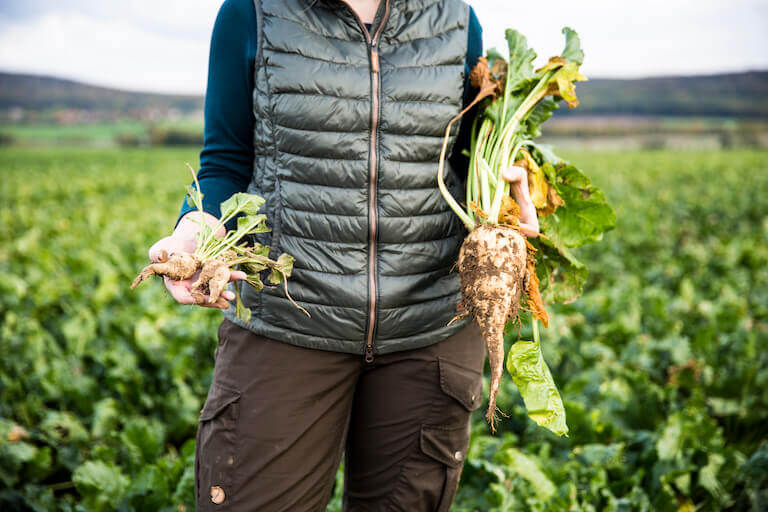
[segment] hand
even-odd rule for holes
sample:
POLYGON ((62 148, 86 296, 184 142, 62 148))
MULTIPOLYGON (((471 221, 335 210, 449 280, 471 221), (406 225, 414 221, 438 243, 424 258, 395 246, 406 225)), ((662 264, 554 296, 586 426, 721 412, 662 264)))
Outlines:
MULTIPOLYGON (((216 302, 208 303, 209 295, 203 295, 204 301, 199 301, 192 295, 191 290, 192 285, 198 278, 200 271, 198 270, 190 279, 175 281, 163 275, 163 280, 167 290, 178 303, 186 305, 197 304, 204 307, 226 309, 230 307, 230 301, 235 300, 235 294, 229 290, 224 290, 216 302)), ((182 252, 194 253, 197 243, 195 238, 184 238, 177 235, 170 235, 156 242, 149 250, 149 257, 152 262, 161 262, 165 255, 182 252)), ((230 271, 229 283, 236 280, 244 280, 246 276, 245 272, 239 271, 230 271)))
POLYGON ((520 207, 520 227, 526 236, 533 237, 537 237, 539 233, 539 225, 535 206, 534 206, 530 197, 527 178, 527 169, 517 166, 512 166, 503 171, 502 178, 511 183, 510 188, 511 195, 520 207))
MULTIPOLYGON (((149 248, 149 259, 153 262, 160 262, 167 255, 180 252, 193 253, 197 246, 196 234, 199 229, 197 221, 192 219, 192 215, 197 212, 190 212, 181 219, 172 235, 162 238, 149 248)), ((221 295, 215 303, 208 303, 209 296, 203 294, 204 302, 198 301, 191 293, 191 286, 197 279, 199 275, 199 270, 190 279, 175 281, 163 276, 163 280, 167 290, 178 303, 187 305, 196 304, 205 307, 225 309, 230 307, 229 301, 235 300, 235 294, 229 290, 224 290, 221 295)), ((229 282, 247 279, 244 271, 230 271, 229 282)), ((218 221, 215 217, 206 213, 204 217, 206 223, 212 226, 218 221)), ((215 233, 217 237, 225 236, 225 231, 222 227, 222 231, 215 233)))

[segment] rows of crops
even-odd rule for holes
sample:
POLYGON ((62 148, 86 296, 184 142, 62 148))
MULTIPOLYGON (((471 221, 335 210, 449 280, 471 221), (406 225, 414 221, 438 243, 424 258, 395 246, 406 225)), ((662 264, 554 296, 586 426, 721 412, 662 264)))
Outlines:
MULTIPOLYGON (((478 409, 472 444, 454 511, 623 511, 765 510, 768 506, 768 153, 753 151, 694 153, 658 152, 567 154, 603 188, 618 214, 618 226, 602 243, 578 253, 593 271, 585 295, 576 303, 552 309, 552 322, 543 339, 545 355, 564 397, 571 437, 558 439, 529 421, 509 378, 500 396, 500 407, 510 415, 491 437, 478 409)), ((211 377, 218 312, 174 305, 157 283, 129 292, 128 285, 145 260, 147 246, 172 226, 188 176, 184 161, 197 161, 193 150, 152 150, 110 151, 1 149, 0 154, 0 497, 0 510, 193 510, 192 457, 196 420, 211 377)), ((338 510, 338 495, 330 509, 338 510)))

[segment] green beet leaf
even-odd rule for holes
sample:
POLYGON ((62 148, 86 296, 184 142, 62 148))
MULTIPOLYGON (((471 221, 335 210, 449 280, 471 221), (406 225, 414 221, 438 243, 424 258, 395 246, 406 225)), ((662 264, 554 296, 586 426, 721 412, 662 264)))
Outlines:
POLYGON ((266 214, 253 215, 249 214, 241 216, 237 220, 237 233, 252 234, 269 232, 270 228, 266 224, 266 214))
POLYGON ((239 192, 234 194, 228 199, 221 203, 221 217, 229 217, 241 212, 247 215, 256 215, 259 209, 265 200, 258 195, 239 192))
POLYGON ((555 246, 577 247, 587 243, 601 241, 604 232, 615 227, 615 212, 607 202, 603 193, 599 188, 592 185, 587 177, 577 168, 571 164, 560 164, 555 168, 556 179, 551 184, 566 204, 557 209, 552 215, 540 218, 540 223, 544 232, 553 242, 555 246))
POLYGON ((561 55, 567 62, 571 62, 579 65, 583 64, 584 58, 584 53, 580 45, 580 39, 576 31, 568 27, 564 27, 561 32, 565 34, 566 40, 565 47, 561 55))
POLYGON ((278 258, 276 263, 272 269, 268 279, 272 284, 280 284, 283 280, 284 277, 289 277, 291 273, 294 261, 293 257, 287 253, 283 253, 278 258))
POLYGON ((505 34, 509 49, 508 74, 508 92, 512 93, 524 88, 530 89, 534 75, 533 61, 536 59, 537 55, 534 50, 528 47, 527 39, 524 35, 517 31, 512 29, 506 29, 505 34))
MULTIPOLYGON (((250 320, 252 314, 251 310, 244 305, 241 300, 236 300, 236 316, 241 320, 247 322, 250 320)), ((252 284, 250 280, 248 280, 248 284, 252 284)), ((257 288, 258 291, 262 288, 257 288)))
POLYGON ((506 366, 524 401, 529 417, 539 425, 546 428, 559 436, 567 436, 568 430, 565 419, 565 411, 562 400, 541 351, 539 341, 525 341, 521 340, 513 344, 507 355, 506 366))
POLYGON ((556 488, 554 484, 542 470, 540 466, 534 458, 527 456, 523 451, 511 446, 506 448, 497 455, 497 460, 524 479, 530 484, 537 498, 545 502, 551 498, 556 492, 556 488))
POLYGON ((260 291, 263 289, 264 285, 259 275, 259 274, 254 273, 252 274, 246 274, 246 281, 258 291, 260 291))
POLYGON ((547 303, 560 303, 565 304, 575 301, 581 294, 589 272, 585 265, 574 256, 570 250, 563 246, 556 246, 546 239, 530 241, 537 249, 536 271, 540 282, 540 289, 543 300, 547 303))
POLYGON ((129 480, 118 466, 100 461, 88 461, 75 469, 72 475, 72 480, 77 490, 83 498, 87 510, 97 511, 108 510, 114 510, 123 498, 130 484, 129 480))

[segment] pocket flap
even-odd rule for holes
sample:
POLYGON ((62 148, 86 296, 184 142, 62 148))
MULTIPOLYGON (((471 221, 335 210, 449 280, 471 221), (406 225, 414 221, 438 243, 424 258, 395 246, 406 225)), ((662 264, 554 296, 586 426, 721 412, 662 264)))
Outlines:
POLYGON ((442 357, 438 357, 441 387, 444 392, 458 401, 469 411, 477 409, 482 404, 482 386, 483 382, 481 373, 469 368, 459 365, 442 357))
POLYGON ((241 395, 240 391, 217 382, 214 382, 211 386, 207 397, 198 421, 204 421, 212 419, 219 415, 228 405, 238 400, 241 395))
POLYGON ((452 428, 435 425, 422 425, 421 429, 420 444, 423 453, 451 467, 460 467, 466 456, 470 434, 469 430, 470 426, 468 422, 465 426, 452 428))

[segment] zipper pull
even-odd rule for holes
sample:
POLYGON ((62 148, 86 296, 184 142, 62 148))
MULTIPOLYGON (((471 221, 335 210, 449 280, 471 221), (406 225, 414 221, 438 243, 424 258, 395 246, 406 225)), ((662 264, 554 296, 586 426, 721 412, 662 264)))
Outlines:
POLYGON ((373 352, 371 344, 366 346, 365 355, 365 362, 369 364, 373 362, 374 360, 373 352))
POLYGON ((372 72, 377 73, 379 72, 379 60, 378 56, 379 56, 377 49, 373 46, 372 47, 371 59, 372 65, 372 72))

